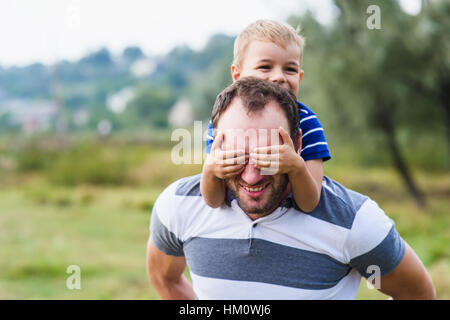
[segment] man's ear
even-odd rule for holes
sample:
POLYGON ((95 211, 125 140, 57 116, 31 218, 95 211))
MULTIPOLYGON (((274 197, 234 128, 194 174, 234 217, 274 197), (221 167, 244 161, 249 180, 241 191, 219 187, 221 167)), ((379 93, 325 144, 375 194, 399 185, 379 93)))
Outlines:
POLYGON ((234 81, 237 81, 240 77, 240 73, 236 65, 234 64, 232 64, 231 67, 231 75, 234 83, 234 81))

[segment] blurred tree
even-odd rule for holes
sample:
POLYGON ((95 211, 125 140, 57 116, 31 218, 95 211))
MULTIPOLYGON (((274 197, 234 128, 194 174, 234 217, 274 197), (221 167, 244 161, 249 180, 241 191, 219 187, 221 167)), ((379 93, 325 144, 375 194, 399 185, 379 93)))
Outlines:
POLYGON ((199 62, 204 62, 201 68, 191 73, 187 94, 193 103, 194 113, 195 118, 201 120, 210 120, 212 109, 217 95, 227 86, 232 82, 230 67, 232 62, 233 52, 234 37, 227 36, 222 34, 217 34, 211 37, 204 49, 199 54, 198 58, 199 62))
POLYGON ((122 57, 129 62, 133 62, 139 59, 144 57, 144 54, 140 48, 141 47, 135 46, 132 46, 125 48, 122 54, 122 57))
POLYGON ((104 48, 103 48, 98 51, 92 53, 81 59, 80 62, 86 64, 90 65, 94 67, 107 67, 111 65, 112 64, 112 60, 108 49, 104 48))
POLYGON ((209 120, 211 117, 212 109, 217 96, 222 90, 232 83, 231 73, 232 51, 232 44, 230 44, 229 49, 221 54, 221 57, 204 72, 195 75, 191 77, 189 96, 193 104, 195 118, 201 120, 209 120))
POLYGON ((22 67, 16 67, 14 66, 0 71, 0 88, 10 95, 13 96, 19 96, 25 98, 31 98, 35 97, 46 98, 50 96, 50 74, 46 66, 40 63, 35 63, 28 66, 22 67))
POLYGON ((157 67, 157 69, 153 76, 152 81, 157 84, 166 86, 168 85, 181 91, 186 90, 191 90, 190 86, 197 85, 193 83, 198 81, 208 83, 222 80, 216 78, 209 72, 218 65, 222 65, 224 61, 224 56, 228 56, 232 53, 232 49, 234 38, 223 34, 217 34, 212 36, 202 50, 196 51, 187 46, 179 46, 170 51, 161 61, 157 67))
POLYGON ((335 0, 335 4, 341 13, 330 26, 324 27, 312 21, 311 17, 291 17, 289 21, 294 26, 300 22, 309 32, 307 40, 314 54, 313 65, 322 77, 317 83, 329 106, 335 109, 336 120, 344 121, 357 130, 384 137, 381 150, 386 150, 391 156, 393 164, 403 179, 408 190, 420 207, 425 205, 425 197, 416 184, 400 144, 399 135, 404 132, 413 139, 418 138, 422 135, 437 137, 447 132, 447 149, 449 141, 449 83, 450 79, 449 48, 450 44, 448 34, 449 27, 450 5, 449 1, 435 1, 431 4, 427 3, 418 16, 412 16, 404 12, 396 1, 391 0, 382 2, 366 1, 343 1, 335 0), (371 4, 378 4, 381 10, 381 29, 370 30, 366 25, 366 21, 370 15, 365 12, 371 4))
POLYGON ((0 133, 12 131, 12 129, 16 129, 17 130, 13 124, 11 124, 10 114, 8 113, 0 113, 0 133))
POLYGON ((122 116, 123 123, 151 127, 158 127, 163 128, 168 126, 168 121, 167 116, 171 107, 172 107, 178 97, 168 87, 144 86, 139 88, 136 96, 128 105, 122 116))

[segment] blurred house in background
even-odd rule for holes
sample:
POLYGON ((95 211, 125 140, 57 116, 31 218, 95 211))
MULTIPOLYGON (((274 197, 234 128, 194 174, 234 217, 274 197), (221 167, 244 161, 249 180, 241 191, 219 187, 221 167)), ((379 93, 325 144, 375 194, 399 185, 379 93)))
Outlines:
POLYGON ((191 127, 193 125, 194 117, 192 105, 189 99, 185 98, 186 97, 181 97, 173 106, 169 112, 168 121, 169 125, 173 128, 187 127, 191 127))
POLYGON ((34 101, 23 99, 13 99, 9 100, 5 100, 0 103, 0 115, 7 114, 11 126, 20 126, 23 132, 29 134, 49 130, 53 121, 54 121, 58 111, 58 107, 53 101, 45 100, 34 101))
POLYGON ((123 112, 126 108, 129 102, 134 99, 136 95, 134 90, 133 88, 128 86, 112 94, 108 95, 106 102, 106 105, 108 109, 115 113, 119 113, 123 112))
POLYGON ((151 75, 155 70, 157 65, 157 63, 155 59, 143 58, 136 61, 130 66, 130 70, 133 75, 138 78, 146 77, 151 75))

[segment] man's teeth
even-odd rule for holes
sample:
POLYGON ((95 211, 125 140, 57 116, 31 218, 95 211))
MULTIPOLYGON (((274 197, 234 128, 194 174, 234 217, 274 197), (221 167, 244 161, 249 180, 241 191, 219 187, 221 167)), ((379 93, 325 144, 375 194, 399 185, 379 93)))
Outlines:
POLYGON ((264 186, 263 186, 256 188, 251 188, 243 186, 245 190, 249 191, 250 192, 258 192, 263 190, 264 188, 264 186))

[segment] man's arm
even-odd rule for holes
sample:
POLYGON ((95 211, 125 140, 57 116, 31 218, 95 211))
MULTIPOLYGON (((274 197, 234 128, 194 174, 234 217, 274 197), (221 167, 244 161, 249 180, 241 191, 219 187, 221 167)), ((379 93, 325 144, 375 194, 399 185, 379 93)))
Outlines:
POLYGON ((431 279, 422 263, 415 253, 405 241, 405 254, 399 265, 390 273, 380 278, 381 292, 392 297, 394 299, 417 299, 421 300, 430 299, 436 299, 436 294, 431 279))
POLYGON ((147 271, 150 281, 162 299, 167 299, 182 300, 195 299, 194 292, 191 284, 183 274, 186 266, 186 262, 184 257, 180 257, 168 255, 159 250, 152 242, 151 238, 149 238, 147 248, 147 271))

